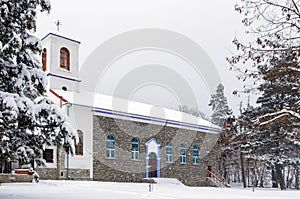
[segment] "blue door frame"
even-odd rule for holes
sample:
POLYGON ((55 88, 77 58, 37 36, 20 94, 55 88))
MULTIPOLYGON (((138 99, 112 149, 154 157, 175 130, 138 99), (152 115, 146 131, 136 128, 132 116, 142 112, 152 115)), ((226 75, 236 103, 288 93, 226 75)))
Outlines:
POLYGON ((157 168, 156 166, 157 170, 157 178, 160 178, 160 146, 156 139, 153 138, 149 140, 146 144, 146 178, 149 178, 149 160, 150 156, 149 158, 151 152, 155 152, 156 153, 155 151, 150 151, 149 153, 149 144, 154 141, 157 146, 157 168))

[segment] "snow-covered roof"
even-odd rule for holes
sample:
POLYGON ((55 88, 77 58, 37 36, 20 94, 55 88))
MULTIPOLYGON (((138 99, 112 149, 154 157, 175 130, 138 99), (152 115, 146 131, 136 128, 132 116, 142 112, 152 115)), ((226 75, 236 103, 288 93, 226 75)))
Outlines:
POLYGON ((95 114, 106 115, 112 117, 122 118, 126 117, 131 119, 129 120, 137 120, 154 123, 159 123, 164 125, 187 129, 195 130, 204 132, 215 133, 219 133, 221 129, 217 126, 208 121, 198 117, 178 111, 167 108, 160 107, 152 105, 139 102, 131 101, 110 96, 102 94, 83 91, 79 92, 81 93, 65 91, 57 89, 51 89, 60 96, 67 100, 70 104, 87 107, 91 108, 95 114))

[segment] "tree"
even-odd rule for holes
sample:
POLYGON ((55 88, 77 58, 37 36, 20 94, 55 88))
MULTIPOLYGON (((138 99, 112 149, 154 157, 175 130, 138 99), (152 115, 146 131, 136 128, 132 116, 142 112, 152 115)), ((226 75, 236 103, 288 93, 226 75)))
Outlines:
POLYGON ((234 161, 231 155, 232 151, 230 147, 229 146, 229 142, 228 142, 234 133, 234 129, 232 124, 234 120, 234 117, 232 116, 232 112, 228 105, 227 100, 227 99, 224 94, 224 86, 220 83, 217 87, 217 88, 215 93, 211 95, 210 103, 209 104, 212 108, 211 122, 217 125, 222 128, 222 133, 221 131, 220 137, 218 141, 219 166, 219 172, 224 178, 227 184, 230 184, 230 171, 233 160, 234 161))
POLYGON ((185 113, 190 114, 194 116, 199 117, 205 120, 209 120, 208 116, 200 110, 196 108, 189 108, 188 106, 184 105, 180 105, 179 107, 178 105, 178 110, 185 113))
POLYGON ((47 0, 31 0, 27 1, 19 0, 12 1, 4 0, 0 0, 0 11, 1 15, 0 22, 0 75, 1 73, 0 83, 0 157, 2 161, 8 162, 12 160, 19 160, 20 163, 28 163, 33 159, 40 164, 42 163, 41 157, 45 145, 61 145, 71 154, 74 150, 74 141, 77 137, 77 133, 70 125, 66 116, 62 110, 55 105, 48 99, 44 98, 44 94, 46 90, 47 77, 42 71, 40 62, 36 54, 41 54, 41 41, 31 34, 36 31, 36 17, 38 10, 45 12, 50 12, 50 2, 47 0))
POLYGON ((235 10, 244 15, 243 23, 254 39, 249 42, 244 41, 240 42, 236 37, 233 42, 239 53, 228 59, 230 65, 240 72, 239 77, 244 80, 253 78, 254 82, 252 88, 247 88, 247 92, 250 90, 258 90, 261 94, 257 101, 259 106, 252 110, 248 121, 246 127, 250 131, 246 138, 248 151, 257 155, 260 159, 264 159, 273 170, 274 178, 280 185, 281 189, 286 189, 286 182, 284 178, 285 168, 293 163, 297 169, 300 161, 296 151, 299 151, 299 142, 300 100, 299 96, 300 84, 299 78, 300 74, 299 59, 300 51, 299 22, 300 18, 299 5, 299 1, 289 0, 241 0, 240 5, 235 5, 235 10))
MULTIPOLYGON (((288 55, 288 54, 292 55, 298 60, 300 56, 300 39, 299 35, 300 27, 299 25, 300 15, 299 1, 291 0, 241 0, 240 4, 235 6, 235 10, 244 16, 242 23, 247 29, 246 33, 251 34, 253 39, 250 42, 246 41, 241 41, 236 38, 233 41, 239 53, 227 59, 231 66, 231 68, 235 68, 239 73, 238 78, 244 80, 252 78, 254 79, 253 87, 245 90, 247 92, 258 89, 257 84, 259 85, 264 78, 258 69, 259 66, 270 67, 273 59, 279 59, 283 54, 288 55), (249 63, 251 67, 249 69, 249 63)), ((289 109, 280 111, 272 115, 272 118, 280 117, 280 115, 288 114, 299 119, 299 107, 292 107, 289 109)), ((285 70, 294 71, 292 75, 299 76, 300 70, 299 65, 290 65, 284 68, 285 70)), ((300 86, 298 81, 293 88, 295 92, 299 92, 300 86)), ((294 105, 299 105, 300 101, 294 105)))
POLYGON ((271 60, 269 67, 263 66, 257 67, 264 78, 264 82, 258 87, 262 94, 257 101, 260 105, 257 109, 256 119, 254 123, 263 135, 257 137, 264 137, 261 149, 268 164, 273 167, 277 179, 276 180, 280 185, 281 189, 285 189, 288 182, 285 181, 284 176, 284 168, 290 165, 297 165, 300 161, 298 156, 297 158, 297 152, 300 148, 299 141, 299 118, 291 116, 288 112, 291 111, 295 113, 299 112, 299 107, 300 96, 297 87, 300 81, 300 74, 289 68, 299 68, 298 60, 296 53, 288 52, 281 55, 279 58, 275 57, 271 60))
POLYGON ((212 123, 213 123, 220 126, 222 128, 227 118, 232 114, 232 110, 229 108, 228 104, 227 99, 224 94, 224 86, 221 84, 220 83, 217 87, 215 94, 212 94, 211 97, 209 105, 210 106, 212 107, 213 114, 212 112, 211 119, 212 123))

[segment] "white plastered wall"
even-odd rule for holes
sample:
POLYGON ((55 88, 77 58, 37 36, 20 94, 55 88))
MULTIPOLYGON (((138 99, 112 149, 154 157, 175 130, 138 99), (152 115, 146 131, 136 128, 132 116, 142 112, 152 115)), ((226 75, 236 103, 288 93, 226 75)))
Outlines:
MULTIPOLYGON (((71 124, 75 129, 80 130, 83 132, 83 155, 78 155, 70 156, 69 161, 69 168, 78 169, 89 169, 90 171, 90 177, 92 178, 93 174, 92 169, 93 171, 93 164, 92 166, 93 160, 93 128, 92 123, 93 119, 92 116, 92 112, 90 108, 77 106, 75 105, 70 106, 68 105, 64 105, 69 107, 69 117, 71 124)), ((65 166, 67 167, 67 162, 65 162, 65 166)))

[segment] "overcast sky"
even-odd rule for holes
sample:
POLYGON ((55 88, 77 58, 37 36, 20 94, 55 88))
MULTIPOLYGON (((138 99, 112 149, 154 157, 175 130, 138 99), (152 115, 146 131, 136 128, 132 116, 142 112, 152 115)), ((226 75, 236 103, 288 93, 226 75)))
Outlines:
MULTIPOLYGON (((235 35, 242 39, 244 32, 239 14, 233 10, 236 0, 131 0, 87 0, 83 1, 75 0, 51 0, 52 9, 50 14, 38 14, 37 36, 42 37, 51 32, 56 32, 55 21, 60 20, 62 24, 59 34, 80 41, 80 65, 83 65, 85 61, 96 48, 108 40, 119 34, 129 31, 145 28, 152 28, 157 29, 170 30, 185 36, 199 45, 207 54, 214 64, 221 78, 230 105, 235 112, 237 112, 239 102, 245 98, 232 96, 232 91, 240 88, 241 82, 237 81, 235 77, 235 73, 228 70, 229 66, 225 59, 229 56, 234 49, 232 42, 235 35)), ((153 84, 144 87, 131 94, 131 99, 138 100, 163 106, 176 107, 178 102, 173 94, 163 87, 157 87, 153 84), (148 96, 146 93, 154 92, 148 96), (169 99, 167 103, 164 99, 169 99)), ((155 59, 162 59, 164 63, 158 63, 170 67, 175 67, 178 73, 180 66, 177 66, 180 61, 175 57, 171 58, 164 51, 159 56, 157 52, 148 53, 143 51, 128 56, 113 65, 116 69, 127 59, 129 64, 147 65, 149 57, 155 59), (135 61, 134 57, 140 61, 135 61)), ((193 86, 203 89, 202 94, 195 98, 200 99, 199 108, 209 115, 211 110, 207 105, 209 101, 211 92, 205 85, 197 85, 197 81, 191 80, 193 86)), ((127 72, 122 70, 123 75, 127 72)), ((180 67, 184 67, 183 63, 180 67)))

